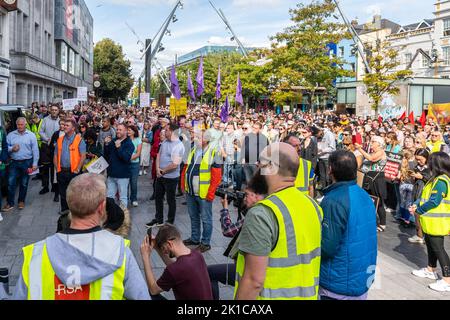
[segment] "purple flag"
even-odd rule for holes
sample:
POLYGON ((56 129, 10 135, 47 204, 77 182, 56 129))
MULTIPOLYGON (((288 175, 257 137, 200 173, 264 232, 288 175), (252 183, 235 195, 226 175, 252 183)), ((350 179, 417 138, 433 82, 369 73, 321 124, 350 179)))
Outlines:
POLYGON ((226 98, 225 104, 222 108, 220 116, 223 123, 226 123, 228 121, 229 111, 229 104, 228 95, 226 98))
POLYGON ((219 100, 221 99, 221 77, 220 66, 219 64, 218 77, 216 87, 216 99, 219 100))
POLYGON ((188 94, 191 98, 193 102, 194 101, 196 100, 195 93, 191 77, 190 72, 189 70, 188 72, 188 82, 187 86, 188 94))
POLYGON ((240 75, 238 74, 237 86, 236 90, 236 94, 235 101, 241 105, 243 106, 244 104, 242 93, 242 84, 240 79, 240 75))
POLYGON ((198 86, 197 89, 197 96, 199 97, 203 94, 204 90, 204 81, 203 62, 203 55, 200 60, 200 63, 196 80, 198 86))
POLYGON ((171 91, 175 98, 178 100, 181 98, 181 92, 179 86, 179 85, 176 74, 175 66, 173 65, 170 79, 171 83, 171 91))

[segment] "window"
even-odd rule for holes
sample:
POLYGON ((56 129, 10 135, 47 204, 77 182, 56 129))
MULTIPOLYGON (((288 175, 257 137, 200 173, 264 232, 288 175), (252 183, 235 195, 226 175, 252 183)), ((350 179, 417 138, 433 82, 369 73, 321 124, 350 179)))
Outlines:
POLYGON ((441 48, 443 49, 443 55, 444 65, 448 66, 449 64, 450 66, 450 47, 445 47, 441 48))
POLYGON ((432 86, 410 86, 410 111, 414 112, 415 115, 420 115, 424 109, 427 109, 429 104, 434 103, 434 91, 432 86))
POLYGON ((69 49, 69 73, 73 75, 75 74, 75 52, 71 49, 69 49))
POLYGON ((67 61, 68 53, 68 49, 67 45, 63 42, 61 42, 61 69, 67 72, 68 68, 67 70, 68 65, 67 61))
POLYGON ((0 56, 3 56, 3 30, 4 16, 1 12, 0 14, 0 56))
POLYGON ((444 36, 450 36, 450 19, 445 19, 444 22, 444 36))
POLYGON ((352 63, 350 64, 352 72, 356 72, 356 63, 352 63))
MULTIPOLYGON (((422 66, 423 68, 427 68, 430 67, 430 61, 423 55, 421 55, 422 59, 422 66)), ((430 55, 430 51, 424 51, 426 52, 429 57, 430 55)))
POLYGON ((412 53, 407 53, 404 55, 405 59, 405 64, 407 64, 411 63, 412 59, 412 53))
POLYGON ((344 57, 345 49, 344 47, 339 47, 339 57, 342 58, 344 57))

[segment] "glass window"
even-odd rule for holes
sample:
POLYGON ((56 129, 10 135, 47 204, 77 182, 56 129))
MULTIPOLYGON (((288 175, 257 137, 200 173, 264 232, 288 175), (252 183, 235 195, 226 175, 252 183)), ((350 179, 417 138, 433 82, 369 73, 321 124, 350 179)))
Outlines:
POLYGON ((409 64, 412 60, 412 54, 410 53, 406 53, 405 56, 405 64, 409 64))
POLYGON ((424 99, 423 97, 424 108, 428 108, 427 106, 430 104, 432 104, 434 100, 433 87, 431 86, 425 86, 424 89, 424 99))
POLYGON ((75 72, 75 54, 73 50, 69 49, 69 72, 70 74, 74 74, 75 72))
POLYGON ((346 92, 347 97, 346 98, 346 103, 349 104, 356 104, 356 88, 349 88, 351 89, 347 89, 346 92))
POLYGON ((444 36, 450 36, 450 19, 445 19, 444 22, 444 36))
MULTIPOLYGON (((421 54, 422 60, 422 67, 425 68, 430 67, 430 63, 428 59, 424 57, 426 56, 422 55, 421 54)), ((425 51, 428 55, 429 57, 430 55, 430 51, 428 50, 429 51, 425 51)))
POLYGON ((67 72, 68 68, 67 70, 68 65, 67 61, 68 53, 68 49, 67 45, 63 42, 61 44, 61 69, 67 72))
POLYGON ((444 65, 450 65, 450 47, 444 47, 442 48, 443 52, 443 55, 444 65))
POLYGON ((346 89, 338 89, 337 96, 337 103, 344 104, 346 103, 346 89))
POLYGON ((423 100, 423 86, 411 86, 410 89, 410 112, 415 112, 413 113, 417 115, 422 114, 423 100))

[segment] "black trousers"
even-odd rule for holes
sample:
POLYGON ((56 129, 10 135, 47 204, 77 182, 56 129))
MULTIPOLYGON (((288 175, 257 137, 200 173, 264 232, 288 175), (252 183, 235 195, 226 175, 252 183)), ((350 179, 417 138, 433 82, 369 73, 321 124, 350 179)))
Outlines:
POLYGON ((55 169, 53 164, 51 163, 49 164, 42 164, 41 168, 40 168, 42 183, 42 187, 45 188, 49 188, 49 185, 53 187, 53 189, 55 189, 55 185, 53 182, 54 173, 55 169))
POLYGON ((73 173, 66 171, 61 171, 61 172, 57 174, 57 178, 59 189, 61 208, 61 212, 63 212, 70 209, 69 208, 66 199, 66 194, 68 186, 73 178, 75 178, 77 175, 73 173))
POLYGON ((219 282, 226 285, 233 286, 235 285, 236 270, 236 266, 233 262, 232 264, 224 264, 212 265, 208 266, 208 271, 211 283, 213 296, 213 300, 220 300, 219 289, 219 282))
POLYGON ((442 270, 443 277, 450 277, 450 259, 444 248, 444 236, 434 236, 425 234, 425 240, 427 248, 428 256, 428 265, 433 268, 437 268, 437 260, 440 263, 442 270))
POLYGON ((318 165, 319 173, 320 181, 319 179, 322 188, 325 188, 331 184, 331 180, 328 173, 329 168, 328 167, 328 159, 319 159, 318 165))
POLYGON ((170 179, 161 177, 156 179, 155 190, 156 218, 157 222, 162 224, 164 216, 164 194, 167 198, 167 203, 169 208, 168 217, 168 222, 173 223, 175 219, 176 209, 176 192, 179 178, 170 179))

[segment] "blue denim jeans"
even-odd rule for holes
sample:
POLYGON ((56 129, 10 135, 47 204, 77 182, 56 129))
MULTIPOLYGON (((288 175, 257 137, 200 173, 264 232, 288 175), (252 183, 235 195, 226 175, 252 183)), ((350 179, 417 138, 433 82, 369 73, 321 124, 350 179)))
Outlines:
POLYGON ((188 209, 191 221, 191 241, 198 243, 200 242, 205 245, 210 245, 213 228, 212 221, 212 202, 208 202, 207 200, 202 200, 200 197, 187 194, 186 196, 188 209), (201 227, 203 227, 203 232, 201 232, 201 227))
POLYGON ((18 202, 25 202, 28 186, 29 180, 29 176, 27 170, 32 167, 33 161, 31 158, 30 160, 20 161, 12 161, 10 165, 9 171, 8 186, 8 194, 7 201, 10 206, 14 206, 15 203, 14 200, 16 189, 16 182, 19 177, 19 195, 18 202))
POLYGON ((138 185, 138 180, 140 168, 140 164, 138 163, 131 163, 130 169, 131 173, 130 184, 130 202, 132 202, 137 201, 138 185))
POLYGON ((126 207, 128 207, 128 192, 129 180, 131 179, 125 178, 116 178, 108 177, 107 180, 108 198, 116 199, 116 195, 118 191, 119 193, 119 197, 122 204, 126 207))

